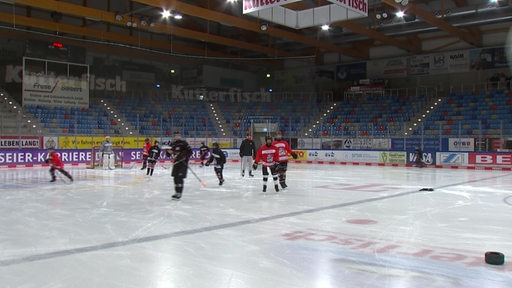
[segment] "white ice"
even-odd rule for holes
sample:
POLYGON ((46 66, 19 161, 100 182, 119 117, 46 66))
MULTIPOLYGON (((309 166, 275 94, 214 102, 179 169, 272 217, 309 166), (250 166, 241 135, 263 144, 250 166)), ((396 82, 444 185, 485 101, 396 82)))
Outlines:
POLYGON ((512 173, 504 171, 299 164, 290 163, 287 175, 288 190, 276 193, 272 186, 263 194, 261 170, 256 170, 254 178, 241 178, 238 163, 228 163, 224 171, 226 183, 219 187, 212 167, 190 166, 205 183, 205 188, 190 172, 186 180, 183 199, 172 202, 173 184, 169 167, 158 166, 153 176, 146 176, 139 166, 108 171, 66 166, 76 181, 67 185, 60 176, 56 183, 50 183, 48 168, 0 168, 0 287, 9 288, 49 287, 218 288, 262 288, 415 287, 512 288, 512 266, 505 257, 505 265, 489 265, 484 262, 485 251, 498 251, 508 256, 512 254, 512 173), (433 188, 435 191, 418 191, 423 188, 433 188))

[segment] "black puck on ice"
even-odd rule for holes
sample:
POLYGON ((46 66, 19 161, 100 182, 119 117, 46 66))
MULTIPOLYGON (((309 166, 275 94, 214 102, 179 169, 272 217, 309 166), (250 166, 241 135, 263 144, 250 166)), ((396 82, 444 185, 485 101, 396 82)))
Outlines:
POLYGON ((499 252, 490 251, 485 253, 485 261, 487 264, 496 265, 503 265, 504 263, 504 254, 499 252))

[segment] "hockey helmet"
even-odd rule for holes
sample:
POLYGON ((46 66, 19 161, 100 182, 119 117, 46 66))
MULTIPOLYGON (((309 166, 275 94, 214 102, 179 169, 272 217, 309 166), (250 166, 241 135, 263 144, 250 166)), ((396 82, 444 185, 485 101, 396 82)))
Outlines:
POLYGON ((215 143, 212 143, 212 147, 217 148, 219 148, 219 144, 217 142, 213 142, 215 143))
POLYGON ((269 139, 270 140, 272 141, 272 137, 268 135, 266 136, 265 137, 265 141, 266 143, 269 139))

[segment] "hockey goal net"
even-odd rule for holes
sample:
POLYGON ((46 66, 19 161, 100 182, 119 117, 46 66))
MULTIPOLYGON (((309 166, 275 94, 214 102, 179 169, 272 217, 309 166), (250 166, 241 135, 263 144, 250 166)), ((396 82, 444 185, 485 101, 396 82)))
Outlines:
MULTIPOLYGON (((90 164, 88 168, 91 169, 103 168, 103 162, 102 153, 100 150, 100 146, 94 146, 93 148, 92 146, 91 160, 90 164)), ((113 149, 115 157, 115 161, 114 163, 116 168, 122 168, 124 160, 123 162, 124 155, 122 146, 113 146, 113 149)))

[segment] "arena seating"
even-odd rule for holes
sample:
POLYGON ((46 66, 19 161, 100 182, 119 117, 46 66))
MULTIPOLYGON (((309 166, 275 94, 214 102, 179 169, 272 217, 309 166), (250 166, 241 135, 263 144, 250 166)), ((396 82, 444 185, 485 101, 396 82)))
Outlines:
MULTIPOLYGON (((487 137, 512 134, 512 93, 501 91, 491 91, 479 93, 453 93, 447 96, 434 109, 430 109, 429 98, 425 96, 370 96, 348 99, 338 102, 319 105, 314 101, 306 102, 302 99, 280 100, 272 103, 218 102, 216 104, 228 129, 226 137, 243 137, 249 129, 251 123, 276 123, 281 131, 293 137, 324 137, 401 137, 406 127, 410 127, 412 119, 422 114, 426 115, 421 125, 414 127, 411 134, 429 137, 449 136, 472 137, 487 137)), ((169 136, 175 131, 180 131, 187 137, 220 137, 219 132, 209 112, 208 103, 201 101, 181 101, 153 96, 140 96, 140 97, 113 95, 101 98, 90 97, 90 108, 74 108, 27 105, 23 107, 42 123, 49 133, 60 135, 71 134, 79 134, 118 135, 122 133, 117 122, 100 103, 101 99, 109 101, 136 130, 135 134, 147 136, 169 136)))
POLYGON ((445 100, 439 106, 426 120, 424 124, 424 131, 425 135, 438 135, 468 137, 500 137, 500 135, 510 135, 512 132, 512 93, 508 93, 503 91, 484 91, 480 93, 453 93, 447 96, 445 100))

